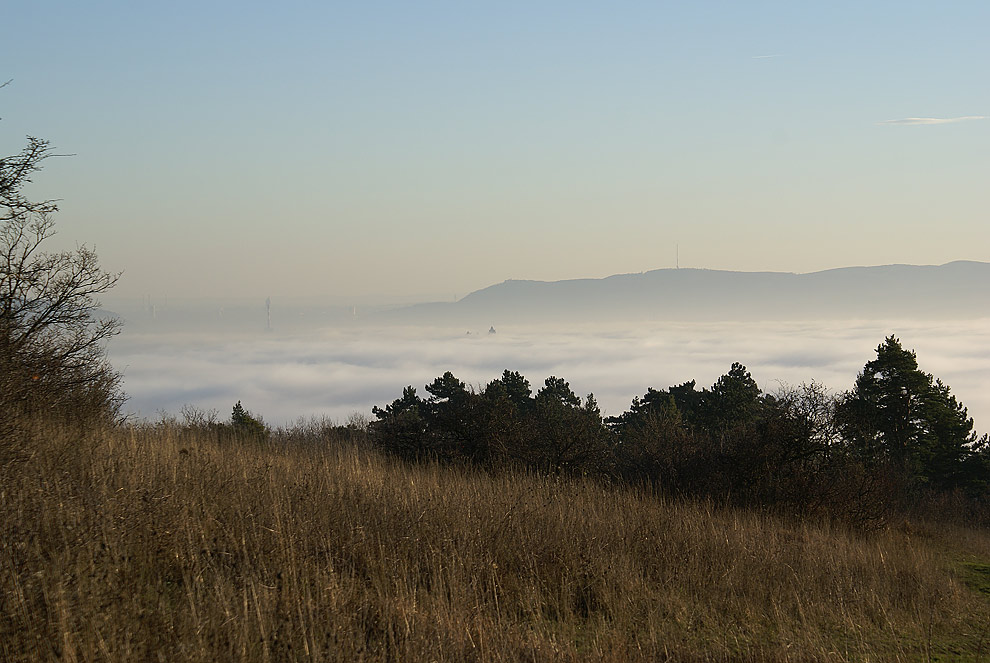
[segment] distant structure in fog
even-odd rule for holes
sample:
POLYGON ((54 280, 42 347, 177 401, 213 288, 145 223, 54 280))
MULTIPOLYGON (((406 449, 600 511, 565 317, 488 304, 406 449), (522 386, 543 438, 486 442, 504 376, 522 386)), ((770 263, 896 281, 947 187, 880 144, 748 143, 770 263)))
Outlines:
POLYGON ((494 326, 491 326, 488 333, 491 335, 494 334, 496 334, 496 330, 495 330, 494 326))
POLYGON ((266 312, 267 316, 266 329, 267 333, 272 331, 271 320, 271 301, 269 296, 266 300, 266 312))

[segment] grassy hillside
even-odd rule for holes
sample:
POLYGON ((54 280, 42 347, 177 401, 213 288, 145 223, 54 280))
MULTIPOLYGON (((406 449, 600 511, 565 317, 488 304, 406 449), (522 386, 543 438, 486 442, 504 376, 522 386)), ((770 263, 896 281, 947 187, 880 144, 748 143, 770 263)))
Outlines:
POLYGON ((867 535, 699 503, 670 502, 634 489, 508 473, 493 476, 454 467, 407 465, 354 445, 310 435, 272 443, 217 439, 206 432, 165 425, 109 431, 35 428, 0 444, 0 659, 7 661, 65 660, 268 661, 693 661, 990 660, 990 603, 979 588, 990 586, 990 532, 908 522, 867 535))

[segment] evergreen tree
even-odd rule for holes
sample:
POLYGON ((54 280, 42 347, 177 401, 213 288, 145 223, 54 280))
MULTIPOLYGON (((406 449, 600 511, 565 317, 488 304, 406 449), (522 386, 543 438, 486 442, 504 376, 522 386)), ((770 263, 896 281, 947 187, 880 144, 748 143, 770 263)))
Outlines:
POLYGON ((231 424, 232 428, 238 433, 250 437, 260 439, 266 439, 269 433, 268 428, 260 418, 254 416, 244 408, 240 400, 232 407, 231 424))
POLYGON ((385 406, 385 408, 374 407, 372 411, 376 418, 369 427, 370 436, 374 443, 388 451, 409 459, 419 459, 432 455, 434 452, 426 422, 423 416, 425 405, 413 386, 406 386, 403 391, 402 397, 385 406))
POLYGON ((950 488, 969 484, 978 479, 968 470, 973 467, 976 437, 965 407, 952 396, 948 387, 919 369, 915 352, 904 349, 898 339, 891 335, 877 349, 877 358, 867 363, 857 379, 854 387, 842 400, 836 411, 841 431, 854 452, 868 463, 889 461, 912 477, 938 488, 950 488))
POLYGON ((446 459, 467 458, 477 462, 483 462, 488 456, 488 440, 484 433, 483 423, 479 410, 479 397, 448 370, 424 388, 431 395, 425 404, 425 416, 428 429, 431 433, 435 454, 446 459))
POLYGON ((713 433, 753 423, 759 415, 761 402, 761 390, 744 365, 734 361, 729 372, 719 378, 709 391, 703 394, 702 401, 707 426, 713 433))
POLYGON ((574 408, 579 407, 581 403, 580 399, 571 389, 568 382, 561 378, 550 376, 545 381, 545 386, 538 391, 536 397, 537 401, 551 402, 565 406, 574 408))
POLYGON ((517 371, 511 371, 505 369, 501 378, 494 380, 487 385, 485 391, 486 396, 493 398, 504 394, 507 400, 522 411, 527 410, 531 404, 531 397, 532 391, 529 381, 517 371))

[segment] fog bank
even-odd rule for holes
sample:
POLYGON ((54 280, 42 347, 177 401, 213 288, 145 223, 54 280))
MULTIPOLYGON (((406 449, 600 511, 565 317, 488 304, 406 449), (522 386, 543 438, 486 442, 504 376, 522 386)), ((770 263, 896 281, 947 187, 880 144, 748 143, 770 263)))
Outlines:
POLYGON ((110 359, 123 374, 129 412, 152 419, 160 412, 177 413, 184 404, 216 410, 224 420, 237 400, 271 424, 285 424, 315 415, 342 421, 355 412, 370 415, 371 408, 398 398, 404 385, 412 385, 423 395, 423 385, 447 370, 478 389, 506 369, 521 371, 537 389, 549 375, 565 378, 580 396, 593 392, 606 414, 618 414, 649 387, 663 388, 695 378, 700 386, 709 386, 736 361, 745 364, 764 391, 815 380, 835 390, 849 389, 865 363, 875 357, 875 349, 886 336, 895 333, 906 347, 917 351, 920 368, 942 379, 968 408, 978 430, 986 432, 990 423, 990 320, 880 323, 875 321, 776 323, 654 323, 499 327, 493 335, 485 328, 363 328, 356 325, 253 333, 158 332, 147 327, 125 332, 110 344, 110 359))

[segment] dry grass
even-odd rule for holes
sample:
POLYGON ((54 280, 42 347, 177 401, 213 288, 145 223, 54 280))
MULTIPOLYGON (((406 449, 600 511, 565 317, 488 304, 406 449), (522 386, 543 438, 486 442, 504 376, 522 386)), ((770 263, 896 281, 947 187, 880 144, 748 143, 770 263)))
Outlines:
POLYGON ((990 559, 990 534, 906 525, 867 536, 704 504, 666 501, 635 490, 518 474, 491 475, 435 465, 409 466, 349 445, 276 447, 217 439, 169 426, 80 434, 37 429, 0 448, 0 656, 3 660, 320 661, 704 661, 977 660, 990 654, 984 631, 990 612, 985 596, 967 587, 952 570, 950 559, 990 559))

